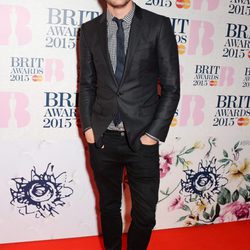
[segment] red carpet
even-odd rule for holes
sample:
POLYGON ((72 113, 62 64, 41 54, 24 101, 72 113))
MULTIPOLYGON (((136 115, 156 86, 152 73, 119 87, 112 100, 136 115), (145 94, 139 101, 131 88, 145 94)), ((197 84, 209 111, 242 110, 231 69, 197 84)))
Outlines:
MULTIPOLYGON (((201 250, 239 250, 250 249, 249 232, 250 234, 250 220, 246 221, 227 223, 217 225, 203 226, 188 228, 174 229, 154 231, 151 240, 148 250, 201 250)), ((34 242, 10 244, 6 244, 0 245, 0 250, 103 250, 102 243, 99 237, 84 237, 80 238, 34 242)), ((125 235, 124 238, 124 250, 125 246, 125 235)))

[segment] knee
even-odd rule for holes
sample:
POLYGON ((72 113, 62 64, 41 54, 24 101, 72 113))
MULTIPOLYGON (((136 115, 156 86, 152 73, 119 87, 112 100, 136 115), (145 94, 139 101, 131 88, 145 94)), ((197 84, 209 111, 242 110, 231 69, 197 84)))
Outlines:
POLYGON ((137 227, 142 228, 153 229, 156 223, 155 215, 155 211, 149 211, 151 212, 137 213, 133 213, 132 211, 131 215, 133 222, 137 227))
POLYGON ((103 204, 100 205, 100 210, 101 214, 105 216, 106 215, 120 215, 121 211, 121 203, 117 202, 113 202, 115 203, 103 204))

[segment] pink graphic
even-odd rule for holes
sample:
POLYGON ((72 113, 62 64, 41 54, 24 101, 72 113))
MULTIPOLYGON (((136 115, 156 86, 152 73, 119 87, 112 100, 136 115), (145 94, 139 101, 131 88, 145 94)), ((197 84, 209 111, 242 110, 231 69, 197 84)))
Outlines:
POLYGON ((234 84, 234 80, 235 70, 233 67, 226 66, 222 66, 221 68, 221 72, 220 77, 219 86, 223 86, 225 85, 230 86, 234 84))
POLYGON ((184 206, 184 198, 182 196, 178 195, 177 197, 172 200, 168 208, 168 211, 172 211, 178 209, 182 209, 184 206))
POLYGON ((244 202, 239 201, 235 201, 235 202, 228 204, 225 206, 217 219, 218 223, 227 222, 239 220, 246 219, 250 217, 250 204, 248 204, 244 202))
POLYGON ((8 45, 12 44, 17 45, 25 45, 32 41, 32 32, 29 26, 30 20, 31 19, 29 10, 21 6, 0 5, 0 45, 8 45))
POLYGON ((183 78, 184 80, 183 76, 184 70, 184 66, 182 65, 180 65, 180 82, 183 83, 183 78))
POLYGON ((193 0, 193 9, 197 10, 201 10, 202 9, 202 5, 204 4, 207 5, 207 10, 209 11, 213 11, 218 8, 220 0, 193 0))
POLYGON ((62 81, 64 78, 64 64, 62 60, 56 59, 46 59, 45 62, 45 81, 48 82, 55 82, 62 81))
POLYGON ((203 123, 204 119, 204 112, 203 110, 205 105, 205 101, 203 97, 198 95, 183 95, 182 98, 181 106, 180 111, 180 126, 185 126, 189 124, 191 124, 195 126, 201 125, 203 123), (191 122, 192 120, 192 124, 191 122))
POLYGON ((168 153, 161 155, 160 162, 160 178, 161 178, 165 177, 170 170, 171 166, 173 163, 173 159, 172 152, 170 153, 168 153))
POLYGON ((27 110, 28 104, 29 106, 29 101, 28 97, 24 94, 19 92, 0 92, 0 128, 20 128, 24 127, 28 125, 30 121, 30 115, 28 111, 27 110))
POLYGON ((214 34, 214 29, 215 31, 213 24, 210 23, 205 21, 192 20, 190 23, 190 33, 189 37, 190 37, 189 41, 188 54, 191 55, 201 54, 202 55, 206 55, 210 54, 213 50, 214 46, 214 43, 212 39, 214 34))

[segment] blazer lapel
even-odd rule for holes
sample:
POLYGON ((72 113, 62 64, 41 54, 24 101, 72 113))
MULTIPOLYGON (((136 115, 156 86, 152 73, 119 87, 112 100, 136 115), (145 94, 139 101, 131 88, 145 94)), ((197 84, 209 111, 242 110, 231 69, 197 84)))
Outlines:
POLYGON ((141 15, 141 10, 139 6, 135 5, 135 11, 131 26, 128 45, 126 56, 126 59, 125 66, 122 79, 120 85, 120 86, 123 84, 124 80, 124 78, 126 75, 130 66, 137 47, 138 42, 140 38, 141 28, 142 28, 140 24, 142 16, 141 15))
POLYGON ((118 86, 117 80, 116 80, 112 65, 108 49, 108 44, 107 31, 107 27, 106 12, 105 12, 101 15, 103 15, 100 21, 99 32, 99 40, 101 48, 101 50, 103 53, 105 62, 106 62, 113 79, 116 85, 118 86))

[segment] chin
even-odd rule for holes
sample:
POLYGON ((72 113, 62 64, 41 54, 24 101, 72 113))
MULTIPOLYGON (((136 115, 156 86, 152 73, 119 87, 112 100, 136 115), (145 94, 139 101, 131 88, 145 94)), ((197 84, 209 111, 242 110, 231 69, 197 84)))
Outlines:
POLYGON ((105 1, 112 7, 115 8, 122 8, 126 6, 130 1, 131 3, 131 0, 109 0, 105 1))

